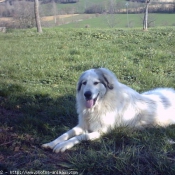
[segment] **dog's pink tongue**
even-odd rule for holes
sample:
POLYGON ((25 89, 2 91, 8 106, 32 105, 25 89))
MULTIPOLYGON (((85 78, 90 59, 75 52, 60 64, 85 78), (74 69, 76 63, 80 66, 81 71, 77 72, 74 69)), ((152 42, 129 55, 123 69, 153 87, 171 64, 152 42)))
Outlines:
POLYGON ((87 100, 86 103, 86 107, 88 108, 92 108, 94 104, 94 100, 92 98, 91 100, 87 100))

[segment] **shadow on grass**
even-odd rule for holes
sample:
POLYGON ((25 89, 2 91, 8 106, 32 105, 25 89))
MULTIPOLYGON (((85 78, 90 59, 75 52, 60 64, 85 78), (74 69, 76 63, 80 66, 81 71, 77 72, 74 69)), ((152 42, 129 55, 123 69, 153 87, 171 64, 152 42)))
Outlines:
POLYGON ((25 89, 24 89, 18 85, 12 85, 7 89, 5 84, 0 91, 0 117, 1 121, 0 126, 0 170, 6 171, 25 170, 35 171, 37 170, 54 171, 63 169, 68 170, 76 170, 80 173, 85 174, 102 174, 140 174, 144 175, 149 174, 166 174, 166 172, 173 174, 175 170, 175 146, 166 143, 167 139, 175 139, 174 125, 167 128, 149 128, 142 131, 138 131, 124 127, 120 127, 96 141, 92 142, 88 142, 86 141, 74 147, 73 149, 60 154, 55 154, 50 151, 41 149, 41 144, 52 140, 77 124, 77 116, 75 108, 75 96, 71 95, 72 94, 53 99, 47 94, 26 94, 25 89))
POLYGON ((71 95, 62 96, 58 98, 53 99, 47 94, 26 94, 25 89, 18 85, 11 85, 7 87, 7 85, 3 85, 0 89, 0 170, 7 171, 20 170, 58 170, 59 166, 57 163, 61 160, 66 159, 66 153, 61 155, 55 155, 50 151, 46 151, 41 149, 41 144, 48 142, 54 139, 64 132, 73 127, 77 122, 77 118, 75 104, 75 96, 71 95))

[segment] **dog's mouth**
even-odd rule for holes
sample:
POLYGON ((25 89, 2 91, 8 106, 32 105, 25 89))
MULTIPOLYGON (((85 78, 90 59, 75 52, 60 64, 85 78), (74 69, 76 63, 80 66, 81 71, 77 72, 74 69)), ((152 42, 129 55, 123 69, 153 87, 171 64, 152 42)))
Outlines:
POLYGON ((99 93, 96 98, 92 99, 90 99, 86 100, 86 107, 88 108, 92 108, 95 104, 99 95, 99 93))

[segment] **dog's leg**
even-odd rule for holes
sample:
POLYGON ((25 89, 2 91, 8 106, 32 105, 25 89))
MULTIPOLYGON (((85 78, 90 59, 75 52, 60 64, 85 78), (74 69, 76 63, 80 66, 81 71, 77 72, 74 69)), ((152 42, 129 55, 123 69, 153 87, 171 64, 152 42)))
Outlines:
POLYGON ((64 152, 66 150, 71 148, 75 145, 80 143, 81 141, 86 140, 94 140, 100 138, 101 135, 100 132, 94 132, 90 133, 87 133, 76 136, 68 140, 56 145, 53 150, 53 151, 57 153, 60 152, 64 152))
POLYGON ((77 126, 65 133, 56 139, 51 142, 47 143, 42 145, 43 148, 48 148, 52 149, 58 144, 60 144, 65 141, 74 136, 82 134, 84 131, 81 127, 77 125, 77 126))

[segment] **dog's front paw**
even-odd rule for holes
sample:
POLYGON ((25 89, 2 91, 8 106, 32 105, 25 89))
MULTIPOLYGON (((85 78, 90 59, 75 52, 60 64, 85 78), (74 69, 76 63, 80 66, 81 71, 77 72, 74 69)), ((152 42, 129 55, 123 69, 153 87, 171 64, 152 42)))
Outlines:
POLYGON ((48 142, 50 143, 42 144, 42 148, 49 149, 53 149, 55 145, 54 146, 53 142, 48 142))
POLYGON ((66 141, 65 142, 58 144, 53 148, 53 152, 57 153, 62 152, 63 152, 68 149, 72 148, 74 145, 72 142, 66 141))

